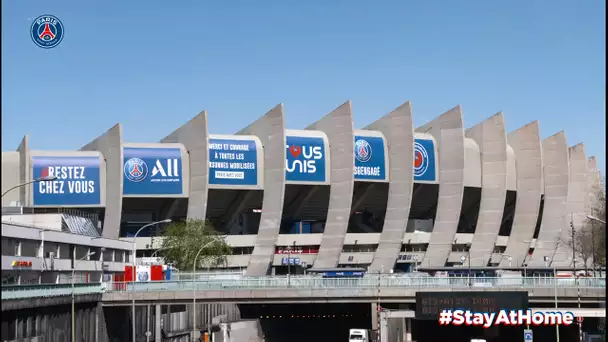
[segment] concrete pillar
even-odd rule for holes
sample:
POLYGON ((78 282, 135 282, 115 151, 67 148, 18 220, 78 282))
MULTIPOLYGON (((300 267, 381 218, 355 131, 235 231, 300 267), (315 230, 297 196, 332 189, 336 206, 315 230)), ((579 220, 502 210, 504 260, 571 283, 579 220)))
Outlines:
POLYGON ((372 303, 371 306, 372 327, 372 330, 378 330, 379 326, 378 317, 378 304, 376 303, 372 303))
POLYGON ((99 306, 97 306, 94 311, 95 316, 94 329, 94 340, 95 342, 99 342, 99 338, 100 320, 99 318, 100 312, 101 311, 99 306))
POLYGON ((24 321, 22 317, 20 316, 19 315, 16 319, 16 335, 15 335, 17 339, 21 339, 22 338, 26 336, 22 336, 23 327, 24 321))
POLYGON ((408 318, 405 318, 404 341, 407 342, 412 342, 412 319, 408 318))
POLYGON ((161 331, 162 325, 161 317, 162 313, 162 308, 160 304, 156 304, 155 307, 155 332, 154 334, 155 338, 155 342, 162 342, 162 335, 161 331))
POLYGON ((171 310, 171 305, 167 305, 167 313, 166 317, 167 321, 166 326, 169 326, 168 331, 172 331, 174 327, 173 318, 173 316, 171 310))

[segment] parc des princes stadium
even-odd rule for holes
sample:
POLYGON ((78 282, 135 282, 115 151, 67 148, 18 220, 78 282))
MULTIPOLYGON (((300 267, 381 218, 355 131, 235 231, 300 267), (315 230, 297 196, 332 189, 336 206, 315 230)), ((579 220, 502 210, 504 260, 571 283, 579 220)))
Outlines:
MULTIPOLYGON (((361 130, 353 127, 351 103, 347 102, 301 131, 288 129, 282 104, 233 135, 216 135, 208 132, 206 111, 199 114, 178 128, 179 123, 166 123, 174 131, 158 142, 132 143, 123 140, 123 128, 119 123, 77 151, 29 150, 27 135, 15 152, 2 152, 2 189, 32 182, 3 196, 3 207, 16 207, 36 213, 55 213, 73 209, 93 215, 102 238, 115 239, 130 237, 144 224, 169 218, 176 222, 187 218, 208 219, 234 249, 225 266, 255 276, 284 273, 287 264, 308 265, 316 268, 363 267, 370 272, 410 272, 412 267, 438 267, 461 266, 465 260, 472 267, 571 266, 575 259, 565 239, 585 225, 595 203, 597 189, 604 189, 594 156, 586 155, 583 143, 569 145, 565 131, 541 138, 537 121, 507 133, 503 113, 498 113, 469 128, 463 126, 463 114, 459 105, 420 127, 414 127, 409 101, 361 130), (51 181, 35 181, 43 177, 53 177, 51 181)), ((136 241, 139 256, 158 249, 162 225, 142 232, 136 241)))

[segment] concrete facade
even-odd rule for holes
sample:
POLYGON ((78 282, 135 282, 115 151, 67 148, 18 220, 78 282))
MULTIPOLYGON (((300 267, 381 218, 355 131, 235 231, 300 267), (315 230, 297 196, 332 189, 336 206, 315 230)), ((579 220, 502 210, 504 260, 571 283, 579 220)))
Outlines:
MULTIPOLYGON (((587 216, 590 212, 588 198, 589 200, 588 173, 587 158, 585 152, 584 145, 581 143, 568 148, 570 177, 569 178, 567 202, 568 202, 569 224, 566 228, 562 230, 562 240, 566 243, 561 243, 557 250, 568 256, 567 263, 560 264, 560 266, 567 266, 571 265, 573 261, 572 248, 572 224, 574 229, 574 243, 576 246, 578 237, 577 233, 584 229, 588 222, 587 216)), ((577 252, 574 260, 577 264, 582 265, 583 261, 577 252)))
POLYGON ((401 248, 401 242, 406 230, 405 223, 409 216, 413 186, 413 146, 414 138, 411 103, 407 102, 367 127, 368 129, 382 132, 387 140, 389 157, 391 162, 389 179, 390 183, 386 212, 383 229, 380 238, 377 251, 374 255, 370 268, 370 272, 380 272, 384 265, 391 267, 399 255, 401 248))
POLYGON ((105 133, 81 148, 84 151, 100 151, 105 158, 106 164, 106 184, 105 195, 106 201, 104 221, 104 228, 102 231, 103 237, 111 239, 119 239, 122 209, 123 189, 123 154, 122 125, 119 123, 105 133))
POLYGON ((330 146, 330 153, 333 158, 330 164, 331 171, 330 176, 331 178, 329 207, 323 236, 315 263, 315 267, 337 267, 347 230, 351 210, 354 185, 354 157, 353 153, 354 131, 351 102, 348 101, 315 123, 307 127, 308 130, 318 130, 323 132, 327 135, 330 146))
POLYGON ((603 184, 602 177, 597 167, 596 157, 592 156, 588 158, 588 175, 589 197, 590 214, 594 216, 597 216, 596 212, 599 208, 600 203, 599 203, 602 199, 601 192, 603 189, 603 184))
POLYGON ((191 219, 205 219, 206 215, 208 188, 208 142, 207 113, 203 111, 188 122, 171 133, 161 140, 161 143, 180 143, 184 145, 187 150, 189 155, 190 167, 188 206, 187 217, 191 219))
POLYGON ((438 158, 439 168, 439 191, 436 217, 427 250, 422 265, 427 266, 444 266, 451 252, 451 248, 456 235, 460 214, 464 189, 464 170, 465 166, 464 143, 464 133, 461 106, 456 106, 429 123, 416 129, 416 132, 427 133, 431 134, 438 142, 439 154, 438 158))
MULTIPOLYGON (((350 218, 355 204, 367 194, 355 194, 353 142, 355 133, 351 103, 347 102, 305 129, 307 134, 323 134, 326 141, 327 184, 320 186, 306 184, 300 194, 284 208, 286 184, 293 185, 285 180, 286 140, 287 128, 282 104, 236 134, 241 139, 254 137, 263 148, 259 149, 258 160, 263 160, 263 171, 258 176, 259 190, 263 191, 261 214, 258 235, 231 235, 226 240, 246 253, 230 256, 229 267, 247 268, 247 275, 259 276, 269 274, 269 267, 283 265, 282 254, 275 247, 295 244, 316 251, 301 255, 301 261, 318 268, 350 264, 368 265, 371 272, 388 272, 399 263, 413 263, 426 267, 440 267, 459 262, 461 256, 470 257, 472 266, 485 266, 491 261, 507 267, 509 261, 503 256, 510 256, 515 265, 543 266, 547 265, 568 266, 572 262, 570 220, 578 230, 587 223, 586 215, 593 214, 596 192, 602 185, 595 159, 586 157, 582 143, 568 149, 565 133, 561 132, 541 141, 538 122, 533 122, 507 135, 503 115, 499 113, 465 131, 460 105, 414 130, 411 104, 407 102, 365 128, 383 135, 387 145, 388 196, 382 232, 347 233, 350 218), (422 132, 435 141, 437 180, 428 182, 437 187, 435 216, 427 219, 413 218, 414 176, 413 142, 422 132), (317 201, 328 187, 330 192, 327 217, 310 219, 325 225, 324 234, 319 231, 309 234, 279 234, 284 212, 299 214, 307 201, 317 201), (465 189, 481 189, 476 231, 457 234, 463 211, 465 189), (510 236, 499 236, 507 194, 511 196, 514 191, 516 200, 510 236), (538 239, 533 239, 537 221, 541 221, 538 239), (471 244, 469 252, 456 249, 467 243, 471 244), (358 244, 361 250, 342 250, 358 244)), ((101 193, 104 215, 102 235, 108 239, 119 239, 123 209, 123 151, 122 126, 119 123, 78 151, 29 151, 29 136, 24 137, 16 151, 2 152, 2 191, 32 180, 31 156, 50 156, 95 155, 101 158, 101 193)), ((182 149, 184 193, 173 197, 173 201, 160 209, 173 213, 178 210, 181 216, 188 201, 186 218, 205 219, 209 207, 209 138, 207 113, 203 111, 155 144, 136 144, 146 147, 178 146, 182 149)), ((3 206, 19 205, 32 210, 33 186, 23 186, 3 196, 3 206)), ((136 244, 138 249, 158 249, 160 238, 141 237, 136 244)), ((227 220, 232 222, 253 191, 226 210, 227 220)), ((158 215, 161 219, 172 216, 164 212, 158 215)))
POLYGON ((543 140, 542 145, 544 192, 544 207, 541 225, 534 252, 530 258, 528 264, 530 266, 539 266, 552 265, 554 260, 556 265, 563 265, 568 257, 565 252, 556 253, 558 246, 560 245, 562 230, 567 228, 569 219, 567 203, 569 179, 569 166, 568 149, 565 132, 562 131, 543 140), (544 260, 548 257, 548 263, 544 260))
MULTIPOLYGON (((535 121, 508 134, 507 139, 515 154, 515 158, 521 162, 516 163, 516 204, 513 225, 506 249, 505 254, 511 256, 518 266, 524 265, 533 236, 540 209, 542 185, 542 152, 538 122, 535 121)), ((507 266, 509 261, 503 258, 500 266, 507 266)))
POLYGON ((492 255, 501 224, 505 201, 507 182, 507 147, 504 120, 502 113, 498 113, 466 131, 466 136, 476 141, 480 149, 481 157, 482 191, 477 225, 469 253, 471 266, 476 266, 480 267, 487 266, 492 255))
POLYGON ((255 122, 237 133, 242 135, 246 134, 257 135, 260 139, 264 148, 264 177, 265 191, 262 206, 262 211, 259 229, 253 251, 247 267, 247 274, 253 276, 262 276, 269 273, 279 232, 283 209, 285 185, 285 125, 283 105, 279 104, 255 122))

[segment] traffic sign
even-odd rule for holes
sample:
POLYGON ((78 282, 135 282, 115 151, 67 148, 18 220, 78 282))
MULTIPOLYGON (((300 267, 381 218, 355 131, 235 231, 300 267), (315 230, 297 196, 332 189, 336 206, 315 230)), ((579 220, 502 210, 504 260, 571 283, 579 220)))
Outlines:
POLYGON ((582 323, 583 321, 583 317, 577 317, 577 321, 578 323, 582 323))
POLYGON ((524 342, 533 342, 533 333, 531 329, 524 329, 524 342))

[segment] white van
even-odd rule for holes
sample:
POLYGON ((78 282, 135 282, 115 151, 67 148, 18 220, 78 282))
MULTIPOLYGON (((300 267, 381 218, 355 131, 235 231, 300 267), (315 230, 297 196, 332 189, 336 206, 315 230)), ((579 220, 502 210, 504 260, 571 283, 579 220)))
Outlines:
POLYGON ((370 342, 368 331, 369 330, 363 329, 350 329, 349 334, 349 342, 370 342))

